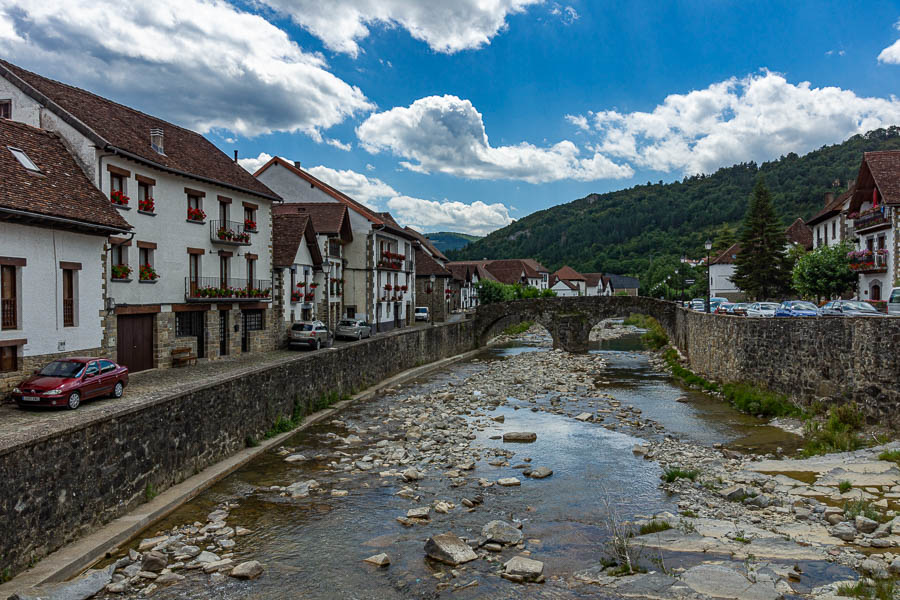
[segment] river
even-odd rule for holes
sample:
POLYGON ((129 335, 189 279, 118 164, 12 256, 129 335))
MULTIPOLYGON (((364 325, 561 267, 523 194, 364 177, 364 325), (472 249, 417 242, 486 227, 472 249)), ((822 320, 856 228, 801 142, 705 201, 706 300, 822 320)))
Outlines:
MULTIPOLYGON (((252 582, 180 568, 186 579, 156 589, 152 597, 164 599, 310 598, 321 599, 428 598, 449 595, 460 598, 597 598, 609 593, 576 580, 573 574, 596 565, 607 552, 611 505, 620 521, 664 511, 677 512, 677 497, 659 488, 661 467, 631 452, 635 445, 669 435, 706 445, 719 444, 744 451, 765 452, 796 447, 798 438, 738 412, 718 400, 680 387, 667 374, 653 367, 636 334, 600 343, 568 372, 554 372, 535 357, 551 357, 550 349, 519 342, 489 349, 476 357, 346 408, 337 418, 301 431, 285 443, 286 451, 264 453, 142 533, 129 547, 136 548, 141 539, 207 522, 207 514, 227 505, 229 526, 249 529, 231 549, 209 547, 221 556, 231 551, 235 562, 259 560, 266 572, 252 582), (431 458, 411 461, 429 475, 408 485, 401 477, 378 475, 388 467, 369 462, 356 469, 353 463, 402 438, 409 424, 397 410, 417 397, 430 400, 447 390, 466 393, 487 372, 505 373, 506 368, 519 373, 533 368, 534 377, 577 382, 548 384, 553 393, 516 397, 520 385, 504 386, 496 404, 459 411, 468 430, 450 422, 441 452, 462 456, 471 451, 478 457, 472 470, 444 477, 455 461, 431 458), (456 568, 426 559, 422 547, 429 536, 448 531, 472 540, 492 518, 522 525, 524 545, 456 568), (501 564, 524 549, 545 565, 546 584, 522 586, 499 577, 501 564), (455 505, 446 515, 432 511, 429 521, 406 527, 395 519, 414 507, 431 505, 440 500, 455 505), (292 498, 270 488, 313 479, 319 484, 308 497, 292 498), (509 431, 537 432, 537 440, 530 444, 510 444, 496 438, 509 431), (540 481, 522 476, 523 468, 549 466, 554 475, 540 481), (368 556, 383 552, 390 556, 391 566, 380 568, 362 562, 368 556), (513 475, 523 481, 518 487, 482 486, 513 475), (595 416, 586 423, 572 417, 584 411, 595 416), (307 460, 284 462, 287 454, 302 454, 307 460), (471 510, 462 505, 463 498, 481 501, 471 510), (353 435, 361 437, 358 445, 342 443, 353 435), (397 494, 407 486, 416 499, 397 494)), ((498 393, 491 386, 470 392, 477 398, 498 393)))

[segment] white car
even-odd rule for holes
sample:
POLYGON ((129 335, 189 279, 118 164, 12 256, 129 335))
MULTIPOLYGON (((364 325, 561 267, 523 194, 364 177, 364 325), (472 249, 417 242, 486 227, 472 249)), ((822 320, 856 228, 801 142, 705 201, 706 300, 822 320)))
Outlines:
POLYGON ((891 291, 888 301, 888 315, 900 316, 900 287, 894 287, 891 291))
POLYGON ((429 317, 429 309, 426 307, 415 307, 414 312, 414 321, 428 321, 429 317))
POLYGON ((781 306, 777 303, 771 302, 758 302, 750 304, 747 308, 747 317, 774 317, 776 310, 781 306))

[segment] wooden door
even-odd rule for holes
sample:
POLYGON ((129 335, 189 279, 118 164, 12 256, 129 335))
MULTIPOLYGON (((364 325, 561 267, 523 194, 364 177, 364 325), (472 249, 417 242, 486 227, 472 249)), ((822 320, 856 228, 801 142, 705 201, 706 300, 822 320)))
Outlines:
POLYGON ((149 315, 120 315, 117 320, 118 336, 117 350, 118 350, 118 363, 128 367, 131 373, 153 368, 153 314, 149 315))
POLYGON ((0 298, 2 298, 2 305, 0 305, 0 312, 2 312, 2 324, 0 328, 5 329, 16 329, 18 326, 18 320, 16 278, 16 267, 12 266, 4 265, 0 268, 0 298))
POLYGON ((219 329, 220 337, 219 356, 228 356, 228 311, 219 311, 219 329))

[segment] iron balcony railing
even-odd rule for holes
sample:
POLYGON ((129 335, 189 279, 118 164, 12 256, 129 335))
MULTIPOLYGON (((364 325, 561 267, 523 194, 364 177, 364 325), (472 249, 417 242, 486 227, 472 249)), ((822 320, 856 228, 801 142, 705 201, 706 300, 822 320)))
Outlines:
POLYGON ((189 301, 214 302, 271 301, 272 281, 256 279, 250 280, 243 278, 233 278, 223 279, 215 277, 201 277, 197 278, 185 277, 185 298, 189 301))
POLYGON ((70 298, 63 298, 63 309, 64 327, 72 327, 75 325, 74 320, 74 299, 70 298))
POLYGON ((876 209, 862 214, 854 220, 854 228, 856 232, 885 224, 890 225, 891 221, 891 217, 889 209, 882 210, 880 209, 876 209))
POLYGON ((10 299, 3 299, 0 308, 0 312, 2 312, 2 324, 0 328, 5 329, 16 329, 18 325, 17 304, 17 300, 14 298, 10 299))
POLYGON ((209 222, 211 239, 214 243, 233 245, 250 245, 251 241, 251 229, 247 229, 243 222, 231 221, 213 220, 209 222))

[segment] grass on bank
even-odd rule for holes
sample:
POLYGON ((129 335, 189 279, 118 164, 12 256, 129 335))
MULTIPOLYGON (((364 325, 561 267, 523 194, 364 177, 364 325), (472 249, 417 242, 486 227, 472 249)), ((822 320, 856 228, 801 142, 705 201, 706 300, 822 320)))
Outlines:
POLYGON ((624 325, 630 325, 646 330, 641 337, 642 341, 650 348, 654 350, 658 350, 666 346, 670 342, 667 335, 657 320, 650 316, 636 313, 633 313, 623 321, 624 325))
POLYGON ((524 333, 530 329, 534 325, 534 321, 524 321, 516 325, 512 325, 503 330, 502 334, 507 336, 511 336, 518 335, 524 333))
POLYGON ((875 585, 871 585, 861 580, 855 584, 840 584, 835 592, 838 596, 862 599, 887 600, 892 600, 894 596, 895 582, 891 579, 875 581, 875 585))
POLYGON ((699 470, 686 470, 679 468, 671 468, 665 470, 661 477, 666 483, 671 483, 680 478, 684 478, 694 482, 699 475, 699 470))
POLYGON ((661 520, 651 520, 651 521, 640 526, 639 531, 639 535, 643 535, 662 532, 673 528, 668 522, 661 520))
POLYGON ((863 426, 863 416, 854 404, 844 404, 831 407, 828 411, 828 417, 823 424, 811 419, 807 421, 804 427, 804 434, 807 439, 802 455, 807 457, 836 452, 846 452, 856 450, 865 446, 864 442, 857 433, 863 426))

